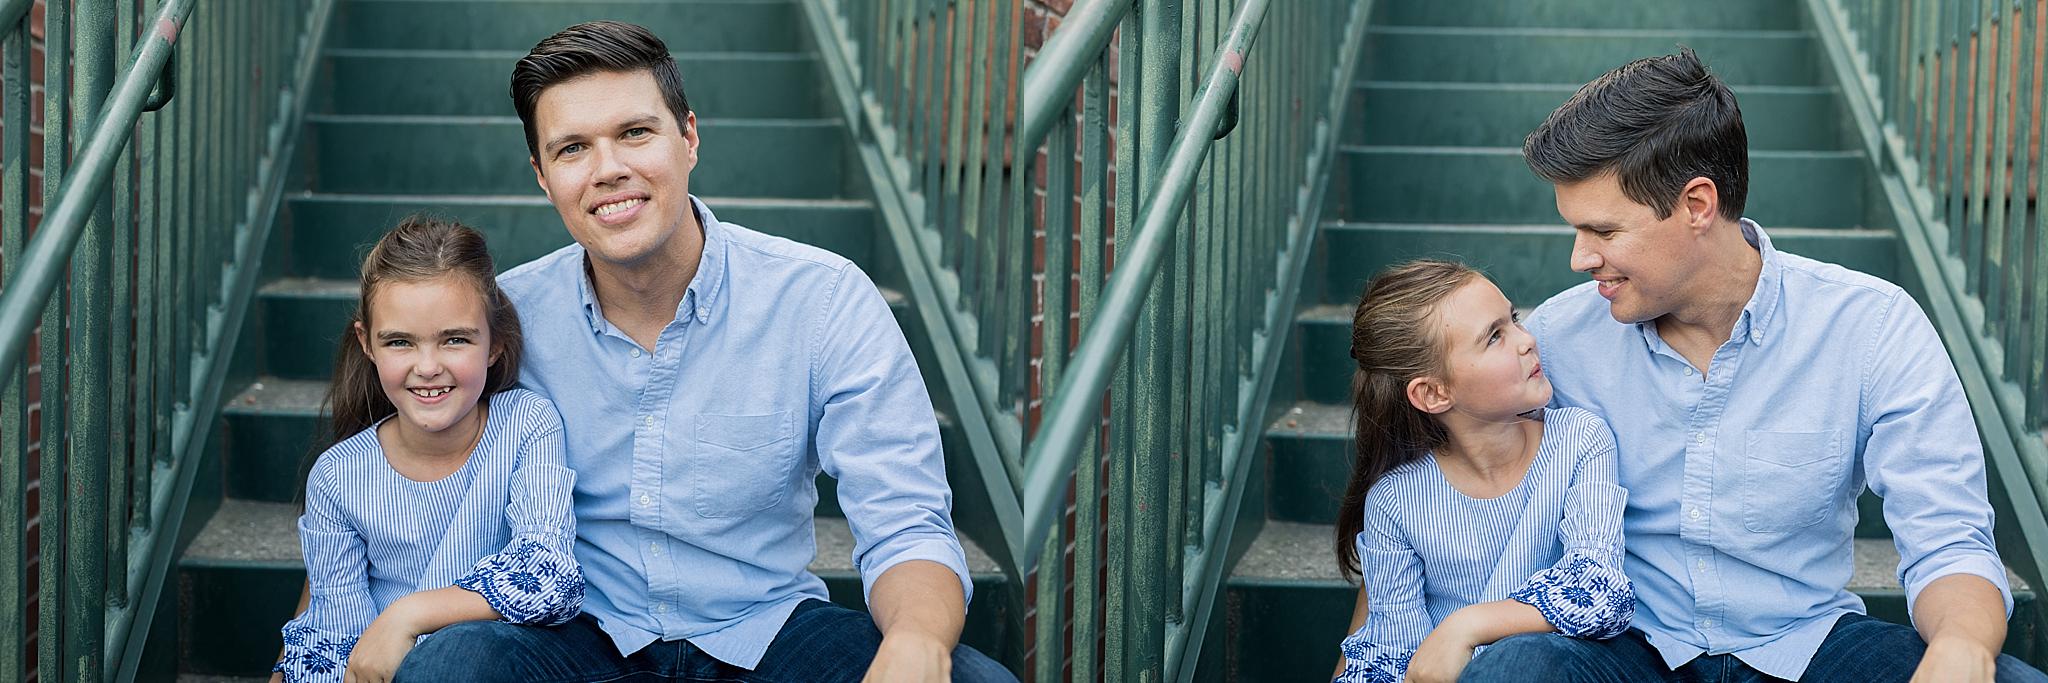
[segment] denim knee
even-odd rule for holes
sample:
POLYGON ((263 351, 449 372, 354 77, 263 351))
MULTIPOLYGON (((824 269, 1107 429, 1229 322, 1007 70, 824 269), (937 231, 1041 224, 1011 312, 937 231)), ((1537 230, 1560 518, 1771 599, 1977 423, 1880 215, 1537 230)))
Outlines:
POLYGON ((1491 644, 1475 656, 1461 675, 1461 680, 1496 681, 1510 681, 1527 680, 1529 671, 1562 671, 1575 669, 1577 664, 1583 661, 1585 642, 1553 633, 1531 633, 1511 636, 1491 644))
POLYGON ((970 646, 962 644, 955 647, 952 656, 952 680, 958 683, 1017 683, 1018 677, 993 659, 970 646))

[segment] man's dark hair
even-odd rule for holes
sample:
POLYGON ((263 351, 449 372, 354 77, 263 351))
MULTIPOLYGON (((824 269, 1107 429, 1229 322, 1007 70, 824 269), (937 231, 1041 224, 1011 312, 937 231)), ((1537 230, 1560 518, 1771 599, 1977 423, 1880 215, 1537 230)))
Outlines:
POLYGON ((511 78, 510 93, 517 113, 522 122, 530 155, 538 160, 538 143, 534 117, 539 97, 544 90, 560 83, 593 73, 647 71, 651 73, 679 127, 684 125, 690 111, 677 65, 663 42, 645 27, 625 22, 602 20, 573 25, 539 42, 515 66, 511 78))
POLYGON ((1655 210, 1660 220, 1672 215, 1684 186, 1697 176, 1712 179, 1718 191, 1720 215, 1734 221, 1742 216, 1747 195, 1748 145, 1740 110, 1730 89, 1709 72, 1690 48, 1677 54, 1636 60, 1611 71, 1583 86, 1527 137, 1522 150, 1526 161, 1535 173, 1554 184, 1574 183, 1612 172, 1625 196, 1655 210))

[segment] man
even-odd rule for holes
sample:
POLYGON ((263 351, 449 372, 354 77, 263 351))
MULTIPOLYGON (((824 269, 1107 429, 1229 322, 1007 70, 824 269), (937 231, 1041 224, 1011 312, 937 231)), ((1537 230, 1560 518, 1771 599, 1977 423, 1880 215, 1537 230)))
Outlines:
POLYGON ((521 313, 529 348, 521 383, 554 400, 564 417, 569 465, 576 471, 577 555, 590 585, 583 616, 562 627, 535 628, 479 621, 443 630, 414 648, 398 674, 401 680, 611 680, 640 677, 699 680, 892 681, 1013 680, 998 664, 958 642, 971 585, 952 523, 936 420, 908 346, 874 284, 844 257, 721 222, 687 190, 698 159, 699 131, 667 47, 643 27, 613 21, 574 25, 540 42, 513 70, 511 89, 539 184, 577 243, 504 274, 500 282, 521 313), (828 603, 823 582, 805 568, 814 557, 814 476, 820 469, 836 477, 872 617, 828 603))
POLYGON ((1609 641, 1583 641, 1548 633, 1504 639, 1479 655, 1463 673, 1466 680, 1619 680, 1991 681, 2048 680, 2000 650, 2012 602, 2006 574, 1995 548, 1980 445, 1959 381, 1930 321, 1909 294, 1881 279, 1777 250, 1759 224, 1742 217, 1747 185, 1747 138, 1733 94, 1689 52, 1630 63, 1584 86, 1526 139, 1524 154, 1535 173, 1554 184, 1558 211, 1576 230, 1571 267, 1594 278, 1545 302, 1529 319, 1559 404, 1586 407, 1608 418, 1619 440, 1621 483, 1631 492, 1625 515, 1627 567, 1640 603, 1632 631, 1609 641), (1848 591, 1858 496, 1867 485, 1879 495, 1902 560, 1898 567, 1914 627, 1868 618, 1860 598, 1848 591))

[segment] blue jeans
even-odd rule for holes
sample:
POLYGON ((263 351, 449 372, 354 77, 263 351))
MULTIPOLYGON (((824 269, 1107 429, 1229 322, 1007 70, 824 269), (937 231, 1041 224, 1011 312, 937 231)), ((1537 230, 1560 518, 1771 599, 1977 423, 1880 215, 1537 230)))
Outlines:
MULTIPOLYGON (((1526 634, 1500 640, 1475 657, 1460 676, 1460 681, 1479 682, 1531 681, 1742 683, 1783 680, 1758 672, 1731 654, 1698 656, 1675 671, 1667 669, 1657 651, 1649 645, 1640 631, 1633 630, 1608 641, 1581 640, 1556 634, 1526 634)), ((1869 683, 1910 680, 1927 646, 1913 628, 1858 614, 1845 614, 1837 621, 1800 680, 1824 683, 1869 683)), ((2001 683, 2048 683, 2048 676, 2010 655, 1998 656, 1996 678, 2001 683)))
MULTIPOLYGON (((599 629, 596 619, 586 614, 560 626, 546 627, 513 625, 495 621, 467 622, 447 627, 419 643, 406 657, 394 679, 399 682, 533 682, 696 681, 797 682, 860 681, 881 643, 881 634, 869 615, 819 600, 807 600, 796 608, 768 648, 757 668, 751 671, 717 660, 684 640, 657 641, 629 656, 620 656, 610 638, 599 629)), ((952 680, 980 683, 1016 682, 1015 676, 989 657, 963 644, 952 652, 952 680)))

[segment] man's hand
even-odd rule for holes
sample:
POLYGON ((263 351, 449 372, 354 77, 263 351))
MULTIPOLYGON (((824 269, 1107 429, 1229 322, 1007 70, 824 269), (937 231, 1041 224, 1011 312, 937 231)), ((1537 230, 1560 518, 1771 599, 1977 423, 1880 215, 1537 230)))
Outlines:
POLYGON ((412 613, 416 602, 403 598, 395 602, 375 619, 358 640, 344 669, 343 683, 388 683, 423 631, 412 613))
POLYGON ((1406 680, 1418 683, 1454 682, 1471 660, 1477 645, 1472 632, 1464 626, 1469 621, 1458 617, 1472 614, 1461 610, 1445 620, 1424 639, 1413 656, 1407 669, 1406 680))
POLYGON ((950 680, 951 647, 938 639, 909 633, 898 636, 885 636, 876 656, 863 679, 864 683, 884 683, 907 682, 944 683, 950 680))
POLYGON ((1996 653, 1987 650, 1980 644, 1965 638, 1946 638, 1930 642, 1912 679, 1912 683, 1945 683, 1950 681, 1969 683, 1991 683, 1994 679, 1996 653))

